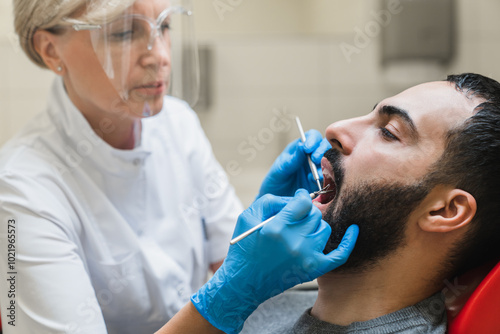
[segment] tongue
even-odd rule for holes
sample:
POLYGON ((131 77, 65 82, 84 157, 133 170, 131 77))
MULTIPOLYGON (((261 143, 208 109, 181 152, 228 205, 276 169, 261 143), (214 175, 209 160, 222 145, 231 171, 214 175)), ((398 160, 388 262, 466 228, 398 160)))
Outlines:
POLYGON ((332 200, 333 200, 335 196, 335 192, 329 192, 331 193, 327 193, 320 195, 320 196, 318 200, 321 204, 326 204, 332 200))

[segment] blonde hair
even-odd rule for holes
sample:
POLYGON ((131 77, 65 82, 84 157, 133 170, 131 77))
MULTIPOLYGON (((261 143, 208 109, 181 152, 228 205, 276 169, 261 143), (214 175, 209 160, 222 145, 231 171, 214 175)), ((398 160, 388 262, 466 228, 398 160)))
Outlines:
POLYGON ((37 30, 47 30, 53 33, 58 33, 57 29, 76 21, 74 18, 78 17, 80 21, 94 23, 119 15, 127 8, 133 4, 136 0, 13 0, 14 8, 14 26, 19 39, 20 46, 29 58, 37 65, 43 68, 47 68, 46 64, 34 48, 33 37, 37 30))

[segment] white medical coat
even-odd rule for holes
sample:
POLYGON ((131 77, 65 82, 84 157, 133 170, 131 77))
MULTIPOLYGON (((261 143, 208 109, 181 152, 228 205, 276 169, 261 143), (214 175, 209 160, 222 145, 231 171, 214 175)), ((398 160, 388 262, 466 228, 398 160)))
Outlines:
POLYGON ((32 121, 0 151, 0 240, 2 249, 0 257, 0 303, 4 333, 154 333, 187 302, 191 294, 201 286, 206 278, 208 265, 224 258, 236 219, 242 208, 223 170, 216 160, 195 113, 183 102, 170 97, 165 98, 163 109, 158 115, 142 120, 141 145, 133 150, 120 150, 113 148, 99 138, 67 96, 62 81, 59 77, 54 84, 47 110, 32 121), (14 243, 15 263, 8 262, 7 245, 14 243), (14 327, 10 325, 12 310, 7 310, 13 300, 15 307, 14 327), (14 296, 7 294, 14 281, 14 296))

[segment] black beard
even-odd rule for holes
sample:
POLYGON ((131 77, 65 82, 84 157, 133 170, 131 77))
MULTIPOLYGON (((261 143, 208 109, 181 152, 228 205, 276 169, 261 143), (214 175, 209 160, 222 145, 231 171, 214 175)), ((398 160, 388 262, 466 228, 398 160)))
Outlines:
POLYGON ((323 252, 327 253, 337 248, 348 227, 353 224, 357 224, 360 230, 356 245, 347 262, 334 272, 363 272, 373 267, 380 260, 386 257, 405 244, 406 221, 410 214, 429 192, 429 187, 420 182, 409 185, 405 185, 398 183, 388 184, 384 182, 373 184, 361 184, 354 187, 348 187, 342 190, 342 196, 340 192, 340 186, 344 174, 340 164, 339 155, 327 152, 325 156, 332 164, 336 179, 340 177, 340 181, 337 185, 337 196, 328 208, 323 218, 332 228, 332 234, 323 252), (336 169, 341 171, 338 176, 336 169))

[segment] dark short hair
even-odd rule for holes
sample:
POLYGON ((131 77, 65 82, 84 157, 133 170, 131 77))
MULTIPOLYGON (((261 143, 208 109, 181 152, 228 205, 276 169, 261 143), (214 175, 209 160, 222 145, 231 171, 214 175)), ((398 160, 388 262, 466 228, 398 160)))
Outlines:
POLYGON ((460 274, 488 260, 500 258, 500 83, 490 78, 474 73, 447 76, 446 81, 454 84, 456 89, 468 97, 480 97, 483 101, 474 108, 472 115, 457 127, 450 130, 446 136, 446 144, 444 152, 433 167, 429 177, 432 183, 448 184, 468 192, 477 200, 477 212, 470 224, 471 230, 462 241, 452 249, 449 267, 451 273, 460 274))

